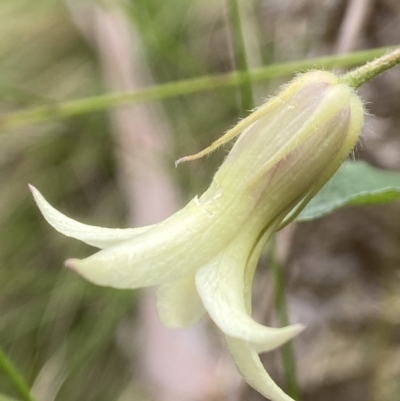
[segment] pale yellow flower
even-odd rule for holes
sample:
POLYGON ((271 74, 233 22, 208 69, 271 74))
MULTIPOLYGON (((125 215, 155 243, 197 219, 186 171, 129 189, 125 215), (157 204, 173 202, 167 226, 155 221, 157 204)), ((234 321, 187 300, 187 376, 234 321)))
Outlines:
POLYGON ((251 286, 257 263, 264 246, 272 234, 292 220, 332 175, 354 147, 361 131, 364 111, 360 100, 352 89, 338 81, 336 76, 328 72, 314 71, 299 76, 277 96, 271 99, 243 120, 210 150, 239 133, 240 137, 216 174, 208 190, 201 197, 196 197, 184 208, 167 219, 155 225, 132 229, 109 229, 84 225, 65 216, 50 206, 36 189, 32 188, 33 195, 46 220, 57 230, 65 235, 79 239, 102 250, 83 260, 69 259, 65 264, 95 284, 117 288, 137 288, 158 285, 158 312, 163 323, 170 327, 188 327, 196 323, 206 311, 226 336, 228 347, 239 370, 247 382, 265 396, 275 401, 291 400, 270 378, 261 363, 258 354, 275 348, 291 339, 304 329, 300 324, 281 328, 266 327, 251 319, 251 286))

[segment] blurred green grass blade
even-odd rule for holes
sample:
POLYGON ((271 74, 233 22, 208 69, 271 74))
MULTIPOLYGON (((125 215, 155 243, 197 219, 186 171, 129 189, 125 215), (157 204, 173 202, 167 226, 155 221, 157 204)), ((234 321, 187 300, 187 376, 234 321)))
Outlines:
POLYGON ((50 104, 54 101, 33 92, 8 85, 0 82, 0 89, 1 99, 2 99, 8 102, 15 103, 22 106, 27 106, 33 103, 39 103, 50 104))
POLYGON ((4 394, 0 394, 0 401, 21 401, 17 399, 6 395, 4 394))
MULTIPOLYGON (((148 1, 144 2, 131 2, 127 4, 128 13, 136 28, 138 28, 146 48, 147 58, 152 62, 152 55, 157 59, 161 56, 163 60, 168 62, 174 66, 173 73, 198 74, 204 74, 209 71, 204 60, 198 58, 183 40, 179 37, 180 31, 179 26, 177 32, 172 29, 171 25, 167 26, 160 21, 154 21, 159 15, 158 4, 156 8, 148 1), (168 30, 168 35, 164 34, 168 30)), ((170 75, 171 71, 167 68, 156 72, 161 75, 166 72, 170 75)))
MULTIPOLYGON (((274 295, 275 307, 280 328, 290 325, 286 299, 286 291, 285 278, 283 268, 277 256, 276 237, 273 236, 268 245, 268 252, 271 269, 274 279, 274 295)), ((301 392, 297 377, 296 359, 292 340, 281 347, 281 353, 284 370, 284 374, 286 385, 286 391, 291 397, 297 401, 301 401, 301 392)))
MULTIPOLYGON (((88 310, 89 314, 81 324, 73 329, 66 339, 63 345, 68 350, 67 367, 67 377, 59 390, 64 394, 68 393, 70 398, 75 399, 80 399, 82 395, 82 391, 87 385, 87 381, 93 371, 93 366, 97 364, 105 369, 107 364, 111 363, 109 355, 107 359, 107 350, 115 340, 115 333, 122 320, 127 314, 131 307, 133 291, 125 291, 120 293, 115 290, 103 291, 103 295, 99 298, 98 302, 93 303, 88 310)), ((96 392, 97 388, 92 390, 96 392)))
POLYGON ((22 376, 14 365, 0 347, 0 367, 4 373, 9 379, 13 384, 16 389, 21 395, 25 401, 36 401, 31 394, 29 387, 22 376))
POLYGON ((157 85, 138 91, 132 92, 114 93, 91 97, 78 100, 59 103, 55 103, 51 106, 42 106, 11 114, 0 117, 0 130, 3 131, 37 123, 81 115, 135 103, 162 99, 202 92, 224 87, 232 87, 246 83, 250 78, 253 83, 266 81, 273 78, 287 76, 296 72, 316 68, 332 68, 358 65, 382 55, 394 47, 381 48, 341 55, 335 55, 272 65, 265 67, 250 70, 248 76, 236 71, 231 73, 202 77, 157 85))
POLYGON ((335 175, 331 179, 309 203, 296 219, 298 222, 316 219, 335 210, 346 206, 359 205, 369 205, 382 203, 400 199, 400 173, 384 171, 373 167, 362 161, 355 162, 345 162, 335 175))
POLYGON ((244 115, 254 108, 253 92, 251 82, 251 74, 249 70, 244 37, 242 27, 240 11, 239 0, 229 0, 230 16, 233 35, 237 69, 246 81, 240 86, 240 90, 242 106, 242 111, 244 115))

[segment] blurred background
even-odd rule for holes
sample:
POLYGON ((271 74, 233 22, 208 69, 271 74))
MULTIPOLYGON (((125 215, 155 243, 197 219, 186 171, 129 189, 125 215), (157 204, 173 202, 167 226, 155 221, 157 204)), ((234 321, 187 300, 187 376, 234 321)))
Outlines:
MULTIPOLYGON (((228 148, 203 159, 174 168, 174 160, 204 148, 244 115, 238 88, 221 88, 203 93, 177 97, 25 127, 0 133, 0 345, 24 376, 39 401, 68 400, 107 401, 262 400, 261 396, 243 383, 229 360, 220 334, 207 319, 189 331, 164 329, 155 317, 153 291, 121 291, 93 286, 62 267, 65 258, 89 256, 95 250, 55 232, 40 215, 26 185, 32 182, 57 209, 84 223, 110 227, 127 227, 152 223, 165 218, 206 188, 228 148)), ((0 0, 0 117, 21 109, 118 91, 136 90, 151 85, 235 70, 235 48, 228 0, 97 0, 0 0)), ((285 270, 290 321, 305 323, 308 328, 294 343, 302 401, 400 401, 400 204, 394 203, 383 206, 348 208, 318 220, 289 227, 278 237, 278 253, 285 270)), ((250 67, 385 46, 400 44, 400 4, 398 0, 248 0, 239 2, 246 52, 250 67)), ((370 114, 355 157, 387 170, 400 170, 400 68, 395 68, 360 89, 370 114)), ((260 265, 254 299, 257 318, 267 324, 276 324, 273 302, 274 285, 266 257, 260 265)), ((267 369, 278 383, 284 387, 280 350, 264 355, 267 369)), ((254 103, 258 105, 290 77, 254 85, 254 103)), ((5 375, 0 371, 0 392, 18 399, 18 394, 5 375)))

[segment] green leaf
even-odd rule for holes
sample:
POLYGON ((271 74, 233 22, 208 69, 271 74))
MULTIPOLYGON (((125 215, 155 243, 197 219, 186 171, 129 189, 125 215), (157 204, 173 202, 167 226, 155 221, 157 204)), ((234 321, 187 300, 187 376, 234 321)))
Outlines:
POLYGON ((400 199, 400 173, 384 171, 373 167, 362 161, 355 162, 345 162, 338 171, 313 199, 309 203, 296 219, 297 222, 312 220, 320 217, 342 207, 356 205, 364 205, 377 204, 400 199))

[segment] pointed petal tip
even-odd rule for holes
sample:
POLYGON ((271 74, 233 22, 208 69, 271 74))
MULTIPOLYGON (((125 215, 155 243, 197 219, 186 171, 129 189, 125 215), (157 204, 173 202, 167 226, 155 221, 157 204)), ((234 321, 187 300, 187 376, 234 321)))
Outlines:
POLYGON ((297 335, 304 331, 307 327, 303 324, 296 324, 292 326, 294 327, 292 328, 297 328, 295 329, 293 330, 296 331, 296 335, 297 335))
POLYGON ((290 341, 296 337, 306 329, 306 326, 302 324, 292 324, 294 325, 287 326, 280 329, 281 333, 281 344, 279 345, 282 345, 288 341, 290 341))
POLYGON ((28 182, 28 187, 33 196, 35 200, 39 207, 40 198, 42 197, 42 196, 40 192, 36 187, 29 183, 28 182))
POLYGON ((270 338, 260 342, 254 341, 248 341, 248 343, 252 349, 259 353, 267 352, 277 348, 292 340, 300 334, 300 333, 307 327, 301 324, 292 325, 276 329, 275 335, 271 336, 270 338))
POLYGON ((302 333, 307 327, 305 325, 301 324, 294 324, 296 325, 292 325, 292 335, 290 339, 287 341, 290 341, 302 333))
POLYGON ((248 384, 257 390, 269 400, 274 401, 296 401, 282 391, 272 379, 266 371, 256 351, 252 349, 251 345, 246 343, 245 341, 226 336, 226 340, 229 351, 236 365, 238 370, 248 384))
POLYGON ((64 263, 64 265, 67 269, 72 270, 72 271, 93 284, 100 285, 105 286, 103 285, 114 287, 111 285, 105 284, 102 282, 95 279, 97 278, 92 276, 94 275, 87 275, 84 269, 84 264, 85 260, 83 259, 77 259, 69 258, 71 259, 67 259, 64 263))
POLYGON ((28 183, 28 187, 32 194, 35 196, 35 195, 38 191, 32 184, 28 183))
POLYGON ((77 272, 78 272, 78 269, 79 259, 75 259, 69 258, 71 259, 67 259, 64 263, 64 266, 67 268, 71 269, 77 272))

